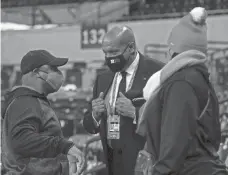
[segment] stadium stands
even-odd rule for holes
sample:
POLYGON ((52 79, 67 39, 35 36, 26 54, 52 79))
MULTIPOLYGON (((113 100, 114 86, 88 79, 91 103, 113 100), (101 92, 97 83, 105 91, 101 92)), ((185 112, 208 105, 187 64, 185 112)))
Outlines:
POLYGON ((4 0, 2 3, 2 10, 1 12, 2 22, 8 22, 24 24, 28 25, 47 24, 75 24, 86 21, 87 22, 96 22, 101 21, 106 23, 112 20, 116 20, 120 19, 124 15, 128 15, 129 9, 129 5, 127 0, 103 1, 92 1, 86 0, 81 3, 83 1, 55 0, 47 1, 50 4, 45 3, 46 1, 42 0, 36 0, 30 1, 26 0, 18 1, 12 0, 8 1, 4 0), (61 4, 64 2, 66 4, 61 4), (53 2, 51 6, 51 2, 53 2))
POLYGON ((129 15, 133 16, 136 14, 144 14, 142 15, 155 14, 174 13, 181 13, 190 11, 193 7, 198 6, 202 6, 209 10, 227 9, 228 7, 228 0, 186 0, 188 1, 180 0, 168 0, 170 1, 164 0, 152 0, 148 1, 144 1, 146 2, 142 5, 141 3, 141 8, 135 8, 133 3, 132 5, 132 8, 136 10, 131 10, 131 14, 129 15))
POLYGON ((170 1, 164 0, 116 0, 19 0, 1 0, 2 12, 2 21, 14 22, 19 21, 23 24, 33 25, 38 24, 73 24, 86 21, 89 22, 103 22, 105 23, 113 21, 120 21, 141 20, 150 19, 171 18, 183 16, 183 14, 187 12, 191 9, 196 6, 202 6, 209 10, 209 14, 221 14, 228 13, 228 0, 168 0, 170 1))
POLYGON ((97 1, 95 0, 2 0, 1 3, 2 8, 16 7, 31 6, 49 5, 60 4, 78 3, 82 3, 86 1, 97 1))

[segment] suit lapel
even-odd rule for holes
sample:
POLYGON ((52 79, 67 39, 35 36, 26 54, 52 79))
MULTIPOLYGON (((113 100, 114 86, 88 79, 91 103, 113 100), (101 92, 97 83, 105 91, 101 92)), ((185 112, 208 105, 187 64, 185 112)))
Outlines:
MULTIPOLYGON (((105 98, 112 84, 115 74, 116 73, 114 73, 110 71, 109 71, 104 74, 103 74, 101 79, 103 80, 101 82, 100 80, 99 87, 99 93, 102 92, 104 92, 104 96, 105 98)), ((107 116, 103 116, 101 122, 100 129, 101 127, 101 134, 105 139, 107 142, 107 116)))
MULTIPOLYGON (((140 55, 139 64, 135 75, 131 89, 128 90, 125 95, 126 95, 126 97, 132 100, 133 99, 138 97, 142 97, 143 95, 143 89, 148 79, 148 76, 146 72, 148 72, 147 67, 145 64, 145 62, 144 58, 140 55)), ((125 125, 126 121, 124 118, 121 118, 121 126, 125 125)))
POLYGON ((108 91, 110 88, 112 84, 115 74, 110 71, 111 72, 109 72, 106 74, 104 74, 100 85, 99 84, 100 89, 99 92, 104 92, 104 96, 106 96, 108 92, 108 91))
POLYGON ((138 90, 143 88, 149 77, 147 76, 146 71, 149 71, 145 68, 147 67, 145 64, 144 58, 143 58, 141 54, 140 55, 140 56, 138 68, 136 73, 135 76, 131 89, 128 91, 134 90, 138 90))

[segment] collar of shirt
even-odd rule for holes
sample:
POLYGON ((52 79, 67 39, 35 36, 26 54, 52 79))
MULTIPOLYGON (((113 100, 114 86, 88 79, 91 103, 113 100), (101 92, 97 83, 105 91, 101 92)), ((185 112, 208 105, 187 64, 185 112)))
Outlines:
POLYGON ((133 74, 139 62, 139 54, 138 51, 135 59, 132 63, 126 70, 127 73, 131 75, 133 74))
MULTIPOLYGON (((115 103, 116 97, 118 92, 119 85, 122 78, 120 71, 119 73, 118 71, 115 75, 112 86, 111 87, 111 91, 109 92, 110 98, 111 96, 110 100, 110 105, 112 100, 114 100, 114 104, 115 103), (114 98, 113 96, 113 93, 115 93, 114 98), (118 88, 114 88, 114 87, 118 87, 118 88), (112 97, 113 97, 113 99, 111 99, 112 97)), ((127 69, 126 72, 127 72, 126 81, 126 90, 130 89, 129 88, 130 81, 132 77, 135 70, 136 69, 139 62, 140 56, 139 58, 139 54, 138 51, 135 59, 132 63, 127 69)))

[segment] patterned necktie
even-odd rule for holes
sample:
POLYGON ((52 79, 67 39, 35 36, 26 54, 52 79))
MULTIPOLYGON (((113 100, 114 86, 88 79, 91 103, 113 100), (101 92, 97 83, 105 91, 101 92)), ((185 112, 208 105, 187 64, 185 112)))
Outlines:
MULTIPOLYGON (((126 77, 127 73, 124 71, 125 72, 121 72, 121 74, 122 78, 120 82, 118 91, 117 98, 119 97, 119 92, 122 92, 124 94, 126 91, 126 77)), ((116 109, 115 112, 116 114, 116 109)))
POLYGON ((119 97, 119 92, 122 92, 124 94, 126 91, 126 78, 127 72, 123 71, 124 72, 121 72, 122 77, 121 81, 119 85, 118 95, 119 97))

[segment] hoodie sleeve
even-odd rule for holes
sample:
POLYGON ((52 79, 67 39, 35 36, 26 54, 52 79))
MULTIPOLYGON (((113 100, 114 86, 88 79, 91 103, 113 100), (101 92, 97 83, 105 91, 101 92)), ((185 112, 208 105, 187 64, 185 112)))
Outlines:
POLYGON ((59 154, 67 154, 69 150, 73 145, 73 143, 67 140, 60 136, 52 136, 46 132, 42 132, 41 128, 42 124, 42 115, 38 105, 39 105, 36 99, 26 97, 16 101, 11 108, 7 118, 8 122, 8 131, 7 129, 8 138, 7 136, 8 143, 16 154, 22 155, 23 157, 27 157, 48 158, 55 157, 59 154))
POLYGON ((154 166, 153 175, 162 175, 176 173, 182 165, 187 154, 188 149, 188 145, 189 145, 196 129, 196 118, 198 117, 199 113, 198 101, 193 88, 186 82, 182 81, 178 81, 170 85, 165 89, 164 94, 164 102, 162 116, 161 136, 160 145, 160 150, 158 160, 154 166))

